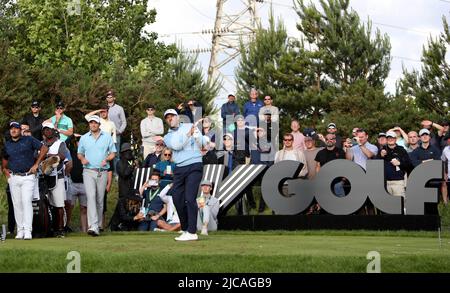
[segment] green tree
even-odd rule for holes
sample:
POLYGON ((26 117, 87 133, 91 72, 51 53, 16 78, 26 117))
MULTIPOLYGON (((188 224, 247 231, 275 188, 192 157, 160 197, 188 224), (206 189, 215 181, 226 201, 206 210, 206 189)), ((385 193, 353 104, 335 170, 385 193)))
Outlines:
POLYGON ((11 52, 27 63, 36 66, 46 66, 50 65, 57 67, 67 65, 84 68, 89 73, 101 72, 103 74, 108 72, 113 64, 121 61, 131 67, 135 67, 140 63, 145 64, 149 69, 158 70, 163 67, 167 58, 173 56, 176 50, 173 46, 166 46, 156 41, 157 35, 148 31, 144 28, 155 21, 156 10, 147 10, 147 0, 128 1, 124 0, 107 1, 99 0, 91 0, 79 1, 80 6, 73 10, 67 9, 77 1, 67 0, 47 0, 43 1, 21 0, 17 2, 16 14, 12 19, 12 24, 15 29, 15 34, 11 41, 11 52))
POLYGON ((448 47, 450 44, 450 36, 449 27, 445 17, 443 17, 443 23, 444 31, 438 37, 434 38, 430 37, 428 41, 428 46, 423 48, 422 56, 421 60, 423 64, 420 71, 416 70, 409 72, 405 69, 403 70, 404 76, 398 83, 398 89, 399 93, 414 99, 417 106, 426 111, 428 115, 427 119, 449 117, 448 106, 450 102, 450 65, 446 59, 448 47))
POLYGON ((370 21, 363 23, 356 12, 349 8, 349 0, 321 0, 319 7, 311 3, 307 4, 302 0, 296 0, 296 11, 299 17, 297 28, 303 37, 299 39, 288 38, 286 30, 280 20, 276 25, 271 13, 267 30, 259 26, 254 41, 250 44, 247 52, 243 51, 237 74, 240 95, 246 97, 250 87, 254 86, 274 98, 274 104, 278 106, 283 114, 282 121, 285 129, 287 120, 294 118, 303 119, 303 124, 315 127, 323 125, 323 121, 341 115, 346 124, 339 126, 347 129, 358 123, 350 113, 358 112, 364 117, 361 105, 354 102, 349 98, 357 95, 364 96, 362 89, 371 91, 371 100, 365 100, 364 103, 373 102, 375 106, 388 101, 383 92, 385 79, 389 73, 390 63, 390 47, 389 38, 377 30, 373 35, 370 21), (334 109, 340 105, 344 109, 334 109))
POLYGON ((171 59, 162 77, 158 82, 160 84, 159 95, 161 99, 161 105, 168 107, 175 107, 180 103, 185 103, 190 99, 194 99, 202 105, 204 115, 208 115, 212 114, 213 110, 212 102, 218 94, 221 85, 217 79, 210 82, 206 82, 201 68, 198 63, 197 56, 189 55, 180 52, 175 58, 171 59))

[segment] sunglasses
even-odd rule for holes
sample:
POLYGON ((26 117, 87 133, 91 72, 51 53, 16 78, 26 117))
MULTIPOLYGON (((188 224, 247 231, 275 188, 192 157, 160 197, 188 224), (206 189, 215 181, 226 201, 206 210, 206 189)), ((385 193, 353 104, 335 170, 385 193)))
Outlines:
POLYGON ((292 141, 294 139, 282 139, 285 141, 292 141))
POLYGON ((31 108, 39 108, 39 106, 31 106, 31 108))
POLYGON ((172 156, 172 154, 164 154, 164 156, 168 157, 172 156))
POLYGON ((65 108, 63 107, 59 107, 61 106, 55 108, 58 109, 60 110, 65 108))

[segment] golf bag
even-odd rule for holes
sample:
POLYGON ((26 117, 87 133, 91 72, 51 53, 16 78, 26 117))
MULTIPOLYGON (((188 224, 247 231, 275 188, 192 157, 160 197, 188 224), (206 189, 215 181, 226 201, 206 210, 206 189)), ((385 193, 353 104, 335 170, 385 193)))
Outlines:
POLYGON ((47 181, 44 175, 40 174, 38 178, 39 192, 40 199, 33 201, 33 228, 32 232, 33 234, 33 238, 53 237, 53 219, 54 219, 48 199, 48 194, 49 190, 47 186, 47 181))

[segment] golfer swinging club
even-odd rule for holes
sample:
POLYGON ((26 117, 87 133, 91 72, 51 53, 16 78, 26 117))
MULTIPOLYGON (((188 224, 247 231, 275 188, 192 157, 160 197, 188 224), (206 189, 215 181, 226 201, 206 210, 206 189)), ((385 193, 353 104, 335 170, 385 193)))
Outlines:
POLYGON ((208 137, 202 136, 197 126, 201 119, 194 124, 190 123, 184 123, 180 124, 178 113, 173 109, 167 109, 164 114, 164 119, 171 129, 168 132, 164 137, 164 141, 167 146, 173 150, 173 158, 176 165, 174 172, 174 178, 173 185, 171 192, 176 209, 180 218, 182 234, 174 239, 178 241, 191 241, 199 239, 196 233, 197 227, 197 217, 198 209, 196 199, 202 177, 203 168, 202 161, 202 156, 200 150, 202 146, 206 145, 209 140, 208 137))

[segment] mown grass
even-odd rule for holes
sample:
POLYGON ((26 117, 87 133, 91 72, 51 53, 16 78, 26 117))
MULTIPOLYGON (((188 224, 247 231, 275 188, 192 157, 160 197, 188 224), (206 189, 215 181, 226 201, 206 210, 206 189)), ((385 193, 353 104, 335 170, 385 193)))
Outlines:
MULTIPOLYGON (((69 234, 65 239, 52 238, 23 241, 9 239, 4 243, 0 243, 0 272, 65 272, 69 260, 65 260, 69 251, 78 251, 81 255, 81 272, 88 272, 365 272, 369 262, 366 258, 368 251, 378 251, 381 255, 381 272, 450 272, 450 208, 440 205, 440 213, 443 226, 440 243, 437 231, 338 231, 334 230, 304 231, 269 231, 265 232, 233 231, 221 231, 202 238, 198 242, 178 243, 173 239, 178 234, 168 233, 103 233, 101 237, 93 238, 80 233, 69 234)), ((5 186, 5 181, 2 177, 0 181, 0 223, 7 223, 5 186)), ((115 183, 108 199, 107 220, 111 218, 117 199, 117 188, 115 183)), ((79 220, 79 208, 75 207, 71 227, 78 230, 79 220)))
POLYGON ((8 240, 0 246, 0 272, 65 272, 68 261, 66 257, 69 251, 78 251, 81 255, 81 272, 88 272, 365 272, 369 262, 366 258, 368 251, 378 251, 381 256, 381 272, 448 272, 450 268, 450 233, 443 232, 441 246, 436 234, 415 232, 411 236, 406 235, 410 232, 378 232, 353 231, 335 232, 330 235, 325 230, 314 232, 222 232, 212 233, 196 242, 180 243, 173 240, 177 233, 105 233, 100 237, 94 238, 79 234, 72 234, 64 239, 33 239, 32 241, 8 240))

